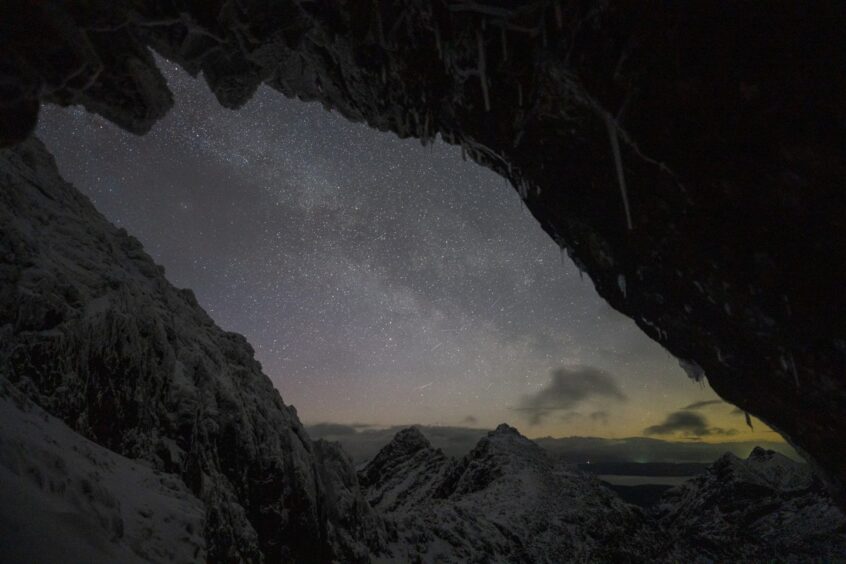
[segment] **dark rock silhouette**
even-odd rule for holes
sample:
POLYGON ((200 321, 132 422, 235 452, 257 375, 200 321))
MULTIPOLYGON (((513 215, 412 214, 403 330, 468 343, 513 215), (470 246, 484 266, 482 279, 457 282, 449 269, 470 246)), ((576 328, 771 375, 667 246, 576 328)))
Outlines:
POLYGON ((0 153, 0 376, 82 435, 122 455, 150 463, 157 469, 178 475, 205 505, 206 550, 210 561, 365 562, 379 548, 384 528, 362 496, 350 460, 330 444, 311 442, 292 408, 285 405, 253 356, 253 350, 241 335, 222 331, 198 305, 191 291, 172 287, 135 238, 108 223, 78 191, 59 177, 54 161, 40 142, 32 139, 0 153))

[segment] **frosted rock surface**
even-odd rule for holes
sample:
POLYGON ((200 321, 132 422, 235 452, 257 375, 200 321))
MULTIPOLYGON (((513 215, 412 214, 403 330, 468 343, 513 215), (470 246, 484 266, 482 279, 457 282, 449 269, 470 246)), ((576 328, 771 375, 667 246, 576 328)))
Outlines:
MULTIPOLYGON (((198 304, 191 291, 173 288, 136 239, 105 221, 86 198, 59 177, 52 158, 39 141, 31 140, 0 152, 0 375, 45 409, 94 442, 130 458, 142 460, 162 471, 178 475, 206 506, 205 533, 210 559, 325 561, 332 558, 359 561, 368 549, 361 539, 377 542, 380 527, 362 498, 341 504, 329 498, 332 487, 325 480, 354 473, 344 458, 332 458, 333 471, 321 469, 313 445, 292 408, 287 407, 254 358, 252 349, 242 336, 221 330, 198 304), (346 534, 337 524, 351 521, 374 527, 368 534, 346 534), (327 516, 327 507, 338 513, 331 522, 327 516)), ((346 495, 357 495, 354 487, 346 495)))
POLYGON ((146 464, 120 456, 84 438, 32 403, 4 379, 0 378, 0 536, 0 555, 5 563, 59 562, 100 563, 118 562, 131 563, 155 562, 186 563, 203 561, 206 557, 203 529, 204 506, 186 487, 179 477, 155 471, 146 464))

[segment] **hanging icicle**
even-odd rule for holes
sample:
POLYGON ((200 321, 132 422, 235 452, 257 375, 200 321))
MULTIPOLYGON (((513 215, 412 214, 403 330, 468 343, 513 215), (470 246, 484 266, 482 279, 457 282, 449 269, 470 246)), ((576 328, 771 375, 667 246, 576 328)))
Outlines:
POLYGON ((633 225, 629 205, 623 168, 616 126, 611 115, 605 112, 604 116, 615 164, 618 182, 625 212, 628 230, 633 230, 633 225))
POLYGON ((521 129, 517 134, 513 143, 513 147, 516 148, 520 143, 522 139, 524 133, 525 132, 521 129))
POLYGON ((383 50, 386 46, 386 43, 381 12, 377 6, 377 10, 378 33, 379 43, 383 50))
POLYGON ((506 28, 504 24, 501 28, 501 37, 502 53, 503 61, 508 61, 508 52, 507 41, 506 28))
POLYGON ((796 386, 798 389, 800 386, 798 372, 792 352, 790 352, 788 357, 790 364, 791 369, 793 374, 796 386))
POLYGON ((478 70, 484 102, 485 112, 490 111, 490 102, 487 79, 486 72, 486 64, 484 40, 481 31, 477 30, 478 65, 478 70))

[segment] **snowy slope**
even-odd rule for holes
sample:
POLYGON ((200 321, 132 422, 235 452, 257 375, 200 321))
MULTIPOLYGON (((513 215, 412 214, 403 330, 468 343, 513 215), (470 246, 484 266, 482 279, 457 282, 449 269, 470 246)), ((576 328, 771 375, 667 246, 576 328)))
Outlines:
POLYGON ((293 408, 286 406, 254 358, 252 349, 242 336, 221 330, 197 303, 191 291, 173 288, 136 239, 107 222, 83 195, 59 177, 53 159, 38 140, 31 139, 13 148, 0 150, 0 373, 34 402, 92 441, 130 458, 144 460, 159 470, 176 474, 206 506, 205 536, 211 560, 232 560, 363 561, 368 550, 378 548, 382 525, 364 501, 339 505, 330 492, 343 489, 343 479, 356 476, 347 458, 332 458, 333 470, 325 471, 293 408), (358 524, 367 534, 348 534, 337 526, 345 522, 358 524))
POLYGON ((11 563, 56 562, 75 563, 140 562, 167 562, 182 563, 203 561, 206 556, 203 535, 205 510, 201 502, 190 493, 178 477, 155 471, 146 465, 118 455, 84 438, 33 404, 4 379, 0 377, 0 532, 0 561, 11 563))
POLYGON ((725 454, 703 474, 666 493, 653 513, 659 526, 671 534, 673 544, 680 547, 690 560, 772 560, 798 562, 821 559, 846 563, 846 520, 806 465, 798 463, 778 453, 756 448, 745 461, 732 454, 725 454))
POLYGON ((368 487, 368 496, 393 519, 395 536, 391 548, 400 560, 430 562, 551 562, 596 560, 625 562, 647 560, 658 543, 640 510, 624 503, 594 478, 573 468, 556 465, 541 448, 507 425, 502 425, 482 439, 470 453, 460 461, 450 461, 423 442, 415 429, 402 432, 360 473, 362 483, 368 487), (366 477, 374 473, 380 477, 374 481, 366 477), (415 490, 422 485, 425 497, 415 490), (422 464, 414 469, 414 461, 422 464))
POLYGON ((380 451, 377 456, 364 467, 359 474, 361 484, 366 490, 368 502, 377 510, 388 513, 411 509, 434 496, 436 491, 456 462, 445 456, 441 450, 433 448, 426 437, 415 426, 398 432, 393 440, 380 451))

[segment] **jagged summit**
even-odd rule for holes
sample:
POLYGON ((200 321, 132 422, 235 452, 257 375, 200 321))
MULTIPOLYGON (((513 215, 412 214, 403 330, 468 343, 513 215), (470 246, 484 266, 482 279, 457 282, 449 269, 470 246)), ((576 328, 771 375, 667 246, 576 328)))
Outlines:
POLYGON ((445 456, 441 450, 432 448, 429 441, 417 427, 402 429, 359 473, 359 481, 367 489, 366 496, 369 503, 375 508, 385 511, 397 511, 411 506, 432 496, 434 491, 442 481, 444 475, 454 462, 445 456))
POLYGON ((735 481, 772 489, 789 490, 808 488, 815 479, 808 465, 794 460, 780 453, 756 446, 745 460, 731 453, 726 453, 713 463, 706 473, 714 475, 723 482, 735 481))
POLYGON ((673 543, 682 549, 682 560, 752 561, 769 560, 775 556, 786 561, 827 560, 846 554, 846 519, 834 505, 808 467, 776 452, 756 447, 745 460, 729 453, 719 458, 704 473, 665 493, 653 513, 662 528, 673 536, 673 543))
POLYGON ((409 427, 398 432, 387 445, 382 448, 378 453, 363 469, 360 473, 360 478, 363 483, 370 485, 379 483, 386 474, 393 473, 396 468, 406 465, 409 461, 418 462, 439 452, 432 448, 430 442, 417 427, 409 427))
POLYGON ((522 436, 519 431, 515 428, 506 423, 502 423, 497 426, 495 430, 488 434, 495 434, 499 435, 502 434, 514 434, 522 436))
MULTIPOLYGON (((479 440, 476 446, 460 460, 450 460, 434 449, 421 449, 405 456, 396 456, 396 449, 386 447, 362 472, 371 477, 378 472, 378 480, 362 478, 370 501, 389 518, 396 520, 399 541, 391 546, 394 555, 402 561, 442 562, 451 563, 474 561, 495 562, 550 562, 596 560, 605 561, 631 561, 634 552, 648 557, 655 543, 638 510, 624 503, 590 475, 559 466, 537 445, 508 424, 502 424, 479 440), (387 451, 395 456, 389 461, 387 451)), ((392 443, 394 447, 405 444, 395 437, 392 443)))
POLYGON ((776 454, 774 450, 765 449, 759 446, 755 446, 748 457, 749 459, 756 458, 760 458, 776 454))
POLYGON ((425 448, 431 448, 431 443, 417 427, 412 426, 401 430, 394 437, 386 448, 392 448, 404 452, 413 452, 425 448))

